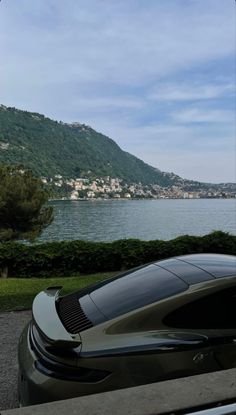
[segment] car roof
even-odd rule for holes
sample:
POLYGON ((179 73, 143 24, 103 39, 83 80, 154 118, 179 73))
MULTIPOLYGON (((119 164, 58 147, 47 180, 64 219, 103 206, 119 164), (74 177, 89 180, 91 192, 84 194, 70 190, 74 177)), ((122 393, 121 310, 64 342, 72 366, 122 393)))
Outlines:
POLYGON ((156 262, 155 264, 173 273, 180 278, 189 285, 198 283, 217 278, 236 275, 236 256, 217 254, 191 254, 172 258, 156 262))

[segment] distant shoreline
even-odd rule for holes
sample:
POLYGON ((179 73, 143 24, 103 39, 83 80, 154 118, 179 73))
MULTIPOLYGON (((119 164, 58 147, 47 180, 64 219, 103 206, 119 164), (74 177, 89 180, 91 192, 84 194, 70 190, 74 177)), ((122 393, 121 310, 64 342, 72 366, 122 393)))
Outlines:
POLYGON ((89 201, 93 202, 98 201, 142 201, 147 200, 151 201, 170 200, 236 200, 236 197, 206 197, 202 198, 107 198, 109 199, 101 198, 80 198, 76 199, 64 198, 49 198, 48 200, 51 202, 58 201, 62 201, 81 202, 81 201, 85 202, 89 201))

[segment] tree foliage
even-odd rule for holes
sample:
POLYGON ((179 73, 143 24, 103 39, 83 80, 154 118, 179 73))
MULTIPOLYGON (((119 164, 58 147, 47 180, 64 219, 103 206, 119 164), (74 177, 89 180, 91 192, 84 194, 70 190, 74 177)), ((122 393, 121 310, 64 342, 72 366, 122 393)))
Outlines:
POLYGON ((21 166, 10 166, 0 165, 0 242, 19 239, 34 240, 42 231, 46 227, 53 221, 53 208, 49 206, 43 206, 48 200, 48 194, 43 185, 42 181, 39 179, 34 177, 30 170, 23 170, 21 166))

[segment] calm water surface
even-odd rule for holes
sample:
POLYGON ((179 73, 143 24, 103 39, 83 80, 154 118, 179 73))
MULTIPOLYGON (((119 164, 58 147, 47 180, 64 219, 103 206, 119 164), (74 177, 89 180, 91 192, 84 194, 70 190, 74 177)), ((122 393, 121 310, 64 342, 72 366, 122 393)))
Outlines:
POLYGON ((221 200, 217 199, 173 200, 164 200, 111 200, 103 201, 99 200, 89 201, 57 201, 51 202, 54 208, 54 222, 48 227, 37 241, 74 240, 79 239, 97 241, 110 241, 125 238, 136 238, 145 240, 158 239, 168 240, 183 234, 196 235, 203 235, 215 230, 220 230, 229 232, 236 235, 236 199, 221 200))

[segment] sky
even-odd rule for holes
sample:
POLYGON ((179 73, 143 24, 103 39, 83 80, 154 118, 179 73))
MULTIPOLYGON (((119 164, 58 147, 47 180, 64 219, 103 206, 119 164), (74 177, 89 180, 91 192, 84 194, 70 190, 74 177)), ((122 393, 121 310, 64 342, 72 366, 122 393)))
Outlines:
POLYGON ((120 147, 163 171, 173 172, 184 178, 215 183, 236 181, 236 117, 235 113, 236 29, 236 0, 32 0, 1 0, 0 5, 0 104, 40 113, 59 121, 84 123, 115 140, 120 147))

